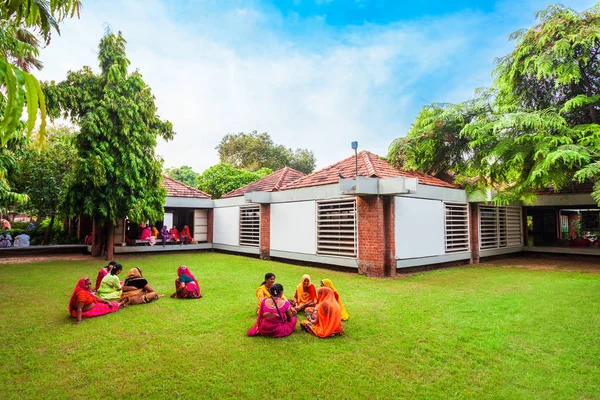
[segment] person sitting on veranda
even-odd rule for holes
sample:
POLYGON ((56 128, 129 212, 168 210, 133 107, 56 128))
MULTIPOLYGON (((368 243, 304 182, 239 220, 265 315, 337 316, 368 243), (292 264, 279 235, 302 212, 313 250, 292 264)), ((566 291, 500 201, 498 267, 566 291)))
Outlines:
POLYGON ((152 231, 149 225, 143 229, 141 233, 140 240, 144 241, 148 241, 148 242, 150 246, 154 246, 156 243, 156 238, 152 236, 152 231))
POLYGON ((188 226, 186 224, 180 234, 180 239, 182 244, 188 244, 190 243, 192 239, 190 231, 188 226))
POLYGON ((176 226, 174 226, 169 230, 169 234, 172 240, 173 239, 176 242, 174 243, 179 243, 180 239, 180 234, 176 226))
POLYGON ((0 248, 7 248, 12 246, 12 237, 7 231, 3 231, 1 235, 0 233, 0 248))
POLYGON ((117 264, 117 262, 115 261, 110 261, 108 264, 100 269, 97 275, 94 291, 95 292, 97 292, 99 288, 104 277, 109 274, 113 267, 113 266, 117 264))
POLYGON ((152 226, 151 229, 151 236, 155 237, 157 240, 159 236, 159 232, 158 229, 154 226, 152 226))
POLYGON ((302 322, 301 326, 306 331, 311 334, 321 338, 343 334, 343 329, 341 321, 341 307, 335 298, 333 290, 326 287, 322 287, 318 289, 318 297, 317 304, 313 313, 308 315, 308 320, 302 322))
POLYGON ((163 226, 160 231, 159 234, 158 238, 161 239, 163 247, 165 247, 167 241, 171 239, 167 226, 163 226))
POLYGON ((108 300, 119 300, 121 296, 122 292, 122 285, 117 276, 122 272, 122 265, 118 263, 114 265, 109 274, 106 275, 102 280, 99 288, 96 294, 101 298, 108 300))
POLYGON ((141 268, 137 267, 130 270, 123 285, 123 291, 121 297, 121 301, 129 299, 129 305, 134 305, 148 303, 165 295, 160 295, 150 286, 145 278, 143 278, 141 268))
POLYGON ((22 248, 29 247, 30 245, 30 236, 25 233, 26 232, 22 232, 14 238, 14 242, 13 243, 14 247, 18 247, 22 248))
POLYGON ((320 287, 327 287, 334 291, 334 296, 338 302, 341 308, 341 319, 342 321, 346 321, 350 318, 349 317, 348 313, 342 301, 338 291, 337 290, 330 279, 323 279, 320 283, 320 287))
POLYGON ((83 317, 84 318, 89 318, 99 316, 117 311, 128 304, 128 300, 120 302, 111 302, 94 295, 91 291, 91 279, 87 278, 81 278, 75 287, 69 303, 69 311, 72 317, 76 318, 75 324, 80 324, 83 317))
POLYGON ((284 337, 290 335, 295 329, 297 321, 296 317, 292 315, 291 305, 288 301, 283 299, 283 286, 279 284, 273 284, 269 290, 271 297, 263 299, 259 307, 256 323, 247 333, 248 336, 284 337))
POLYGON ((200 291, 200 287, 198 281, 191 272, 186 266, 183 265, 178 268, 177 273, 178 276, 175 282, 175 286, 176 290, 171 296, 171 298, 190 299, 197 299, 202 298, 200 291))
POLYGON ((294 298, 291 303, 295 311, 298 312, 303 310, 308 307, 314 307, 317 299, 317 295, 315 285, 311 283, 311 280, 309 275, 306 274, 302 276, 301 283, 297 286, 294 298))

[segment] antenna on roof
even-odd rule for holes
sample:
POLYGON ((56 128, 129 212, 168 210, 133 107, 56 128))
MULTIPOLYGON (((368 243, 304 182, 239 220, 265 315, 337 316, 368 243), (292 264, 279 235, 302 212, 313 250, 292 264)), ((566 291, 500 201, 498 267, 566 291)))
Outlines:
POLYGON ((354 141, 352 142, 351 143, 352 149, 356 150, 355 151, 355 155, 356 169, 355 180, 358 176, 358 160, 357 153, 358 145, 358 141, 354 141))

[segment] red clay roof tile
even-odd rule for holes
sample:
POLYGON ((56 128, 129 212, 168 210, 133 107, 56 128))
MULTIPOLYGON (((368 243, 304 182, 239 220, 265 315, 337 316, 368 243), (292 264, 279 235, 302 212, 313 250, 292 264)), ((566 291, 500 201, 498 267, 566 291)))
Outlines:
POLYGON ((246 193, 260 191, 269 192, 281 190, 282 186, 283 187, 307 175, 289 167, 284 167, 256 181, 242 187, 234 190, 222 196, 222 198, 227 198, 241 196, 246 193))
POLYGON ((198 189, 189 186, 185 184, 175 180, 163 174, 163 180, 162 185, 167 191, 167 196, 172 197, 206 198, 210 200, 211 196, 198 189))

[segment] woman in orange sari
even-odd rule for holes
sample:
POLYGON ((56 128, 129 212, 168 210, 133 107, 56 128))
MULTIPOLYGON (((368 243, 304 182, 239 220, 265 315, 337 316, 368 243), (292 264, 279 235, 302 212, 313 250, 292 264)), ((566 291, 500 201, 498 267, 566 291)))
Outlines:
POLYGON ((91 292, 91 287, 92 283, 90 278, 81 278, 75 287, 69 303, 69 311, 72 317, 76 318, 75 324, 77 325, 81 323, 82 318, 89 318, 103 315, 109 313, 115 312, 120 308, 125 306, 128 304, 128 300, 117 303, 116 301, 112 302, 101 298, 95 295, 91 292))
POLYGON ((307 321, 302 321, 302 328, 309 333, 321 338, 343 334, 343 328, 341 322, 341 308, 335 297, 332 289, 325 287, 321 287, 318 291, 318 296, 317 305, 314 312, 307 321))
POLYGON ((297 287, 294 297, 291 303, 293 307, 295 312, 301 311, 308 307, 314 307, 317 297, 315 285, 311 283, 310 275, 304 274, 300 283, 297 287))
POLYGON ((321 288, 322 287, 327 287, 333 290, 334 291, 334 295, 339 304, 341 308, 341 319, 342 321, 346 321, 350 318, 349 317, 348 313, 342 301, 338 291, 337 290, 330 279, 323 279, 320 283, 321 288))
POLYGON ((182 244, 188 244, 190 243, 192 239, 190 231, 188 226, 186 224, 180 234, 180 239, 182 244))

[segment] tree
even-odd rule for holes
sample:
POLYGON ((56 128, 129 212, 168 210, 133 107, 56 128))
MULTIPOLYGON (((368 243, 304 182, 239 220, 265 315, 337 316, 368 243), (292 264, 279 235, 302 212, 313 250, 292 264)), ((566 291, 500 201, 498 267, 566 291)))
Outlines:
POLYGON ((159 118, 152 93, 139 72, 128 73, 129 61, 126 56, 125 40, 119 31, 118 35, 110 33, 101 39, 98 54, 101 72, 97 76, 88 66, 77 72, 69 72, 64 82, 44 84, 51 117, 64 116, 80 126, 80 131, 76 139, 77 156, 73 165, 73 173, 68 176, 67 189, 63 204, 68 216, 85 215, 91 217, 95 225, 93 255, 100 255, 103 231, 108 232, 107 257, 112 259, 113 243, 113 227, 117 220, 126 216, 132 221, 161 220, 167 191, 162 186, 162 161, 154 154, 158 136, 170 141, 174 135, 172 124, 159 118))
MULTIPOLYGON (((469 151, 462 164, 457 179, 471 189, 500 188, 495 200, 501 203, 519 199, 529 201, 539 189, 552 185, 558 190, 576 181, 589 181, 594 183, 593 197, 600 205, 600 129, 598 118, 600 107, 600 4, 580 13, 559 5, 551 6, 537 13, 537 23, 528 29, 515 32, 511 38, 517 41, 514 50, 508 55, 498 60, 492 89, 479 94, 475 101, 481 106, 459 132, 459 136, 469 141, 469 151)), ((456 105, 455 109, 466 109, 466 103, 456 105)))
POLYGON ((31 144, 18 161, 18 172, 11 177, 15 188, 29 197, 27 205, 28 211, 36 214, 40 217, 50 217, 51 219, 44 237, 44 244, 48 244, 55 218, 59 213, 60 199, 65 196, 67 177, 71 172, 72 164, 77 155, 74 145, 75 133, 72 129, 64 127, 50 129, 48 133, 48 139, 41 148, 31 144))
POLYGON ((308 174, 312 173, 316 165, 316 160, 312 151, 304 149, 299 149, 294 150, 281 145, 274 144, 269 134, 265 133, 258 134, 255 130, 251 133, 226 134, 216 148, 218 151, 221 163, 228 163, 237 168, 242 168, 252 171, 256 171, 262 168, 268 168, 273 170, 277 170, 287 166, 308 174))
POLYGON ((183 183, 187 185, 192 187, 196 187, 198 183, 198 179, 200 176, 200 174, 194 171, 190 166, 185 165, 177 168, 169 168, 165 169, 165 174, 171 178, 183 183))
POLYGON ((203 191, 211 195, 213 199, 221 198, 221 196, 231 191, 246 185, 264 177, 273 171, 267 168, 263 168, 257 171, 253 172, 243 169, 238 169, 227 163, 220 163, 205 170, 200 176, 198 180, 198 188, 203 191))

